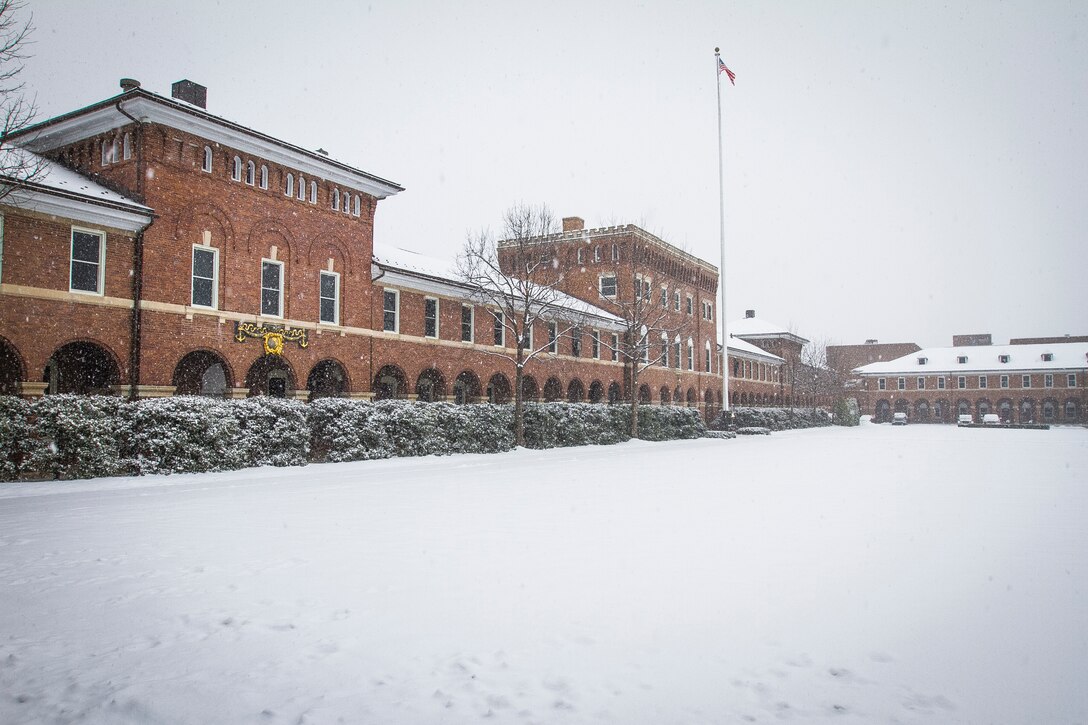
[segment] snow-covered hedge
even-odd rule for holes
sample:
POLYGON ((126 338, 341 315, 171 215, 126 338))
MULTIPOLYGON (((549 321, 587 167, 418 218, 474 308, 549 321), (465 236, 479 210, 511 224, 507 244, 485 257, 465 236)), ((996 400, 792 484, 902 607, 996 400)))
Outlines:
MULTIPOLYGON (((230 400, 183 396, 130 402, 117 397, 49 395, 30 403, 12 397, 0 397, 0 480, 27 478, 83 478, 100 476, 230 470, 259 465, 294 466, 319 461, 337 462, 407 456, 502 452, 514 448, 512 405, 459 405, 391 400, 375 402, 328 398, 309 403, 266 397, 230 400)), ((629 439, 630 408, 626 405, 556 403, 531 403, 526 406, 526 446, 537 448, 616 443, 629 439)), ((639 406, 640 438, 655 441, 700 437, 707 432, 697 409, 671 406, 639 406)))
MULTIPOLYGON (((819 427, 831 425, 831 417, 827 412, 821 409, 814 410, 807 408, 759 408, 741 407, 732 409, 733 417, 733 424, 734 428, 751 427, 767 428, 771 430, 783 430, 819 427)), ((723 429, 721 416, 710 426, 715 429, 723 429)))

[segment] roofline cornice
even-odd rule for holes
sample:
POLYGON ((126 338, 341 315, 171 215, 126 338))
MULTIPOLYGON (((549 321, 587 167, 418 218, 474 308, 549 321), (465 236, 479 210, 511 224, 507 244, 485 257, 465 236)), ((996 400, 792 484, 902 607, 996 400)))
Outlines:
POLYGON ((156 215, 146 207, 132 207, 105 200, 87 198, 81 195, 32 185, 23 185, 13 190, 0 204, 23 210, 45 214, 83 223, 99 225, 135 233, 143 230, 150 225, 156 215))

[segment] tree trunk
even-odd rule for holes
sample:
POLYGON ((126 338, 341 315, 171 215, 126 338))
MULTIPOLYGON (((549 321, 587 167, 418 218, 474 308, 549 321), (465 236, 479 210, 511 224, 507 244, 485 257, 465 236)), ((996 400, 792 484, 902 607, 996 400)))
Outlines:
POLYGON ((631 383, 630 389, 631 391, 631 400, 630 404, 631 412, 631 417, 630 434, 632 439, 637 439, 639 434, 638 419, 638 405, 639 401, 637 379, 638 379, 637 362, 632 366, 630 375, 631 383))
POLYGON ((523 387, 523 378, 524 372, 523 367, 522 352, 519 345, 515 374, 515 389, 514 394, 515 398, 514 419, 515 444, 519 447, 524 447, 525 442, 524 437, 524 410, 523 387))

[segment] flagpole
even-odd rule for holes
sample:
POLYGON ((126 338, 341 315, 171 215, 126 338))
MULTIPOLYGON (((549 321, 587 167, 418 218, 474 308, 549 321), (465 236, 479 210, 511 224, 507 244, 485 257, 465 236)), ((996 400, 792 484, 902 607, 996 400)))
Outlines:
POLYGON ((723 350, 722 359, 722 372, 723 411, 727 414, 731 411, 729 393, 729 370, 726 303, 725 278, 725 239, 724 206, 723 162, 722 145, 721 92, 720 78, 721 74, 720 49, 715 47, 715 55, 718 125, 719 177, 720 231, 720 238, 721 256, 720 261, 719 284, 721 291, 721 304, 719 310, 722 346, 723 350))

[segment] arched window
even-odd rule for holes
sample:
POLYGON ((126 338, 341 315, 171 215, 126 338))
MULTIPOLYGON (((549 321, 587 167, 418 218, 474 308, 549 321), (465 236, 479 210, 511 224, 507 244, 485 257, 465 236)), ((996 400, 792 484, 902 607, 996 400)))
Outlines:
POLYGON ((316 181, 310 181, 310 198, 309 200, 311 204, 316 204, 318 199, 318 185, 316 181))
POLYGON ((231 179, 235 181, 240 181, 242 173, 242 163, 240 157, 234 155, 233 159, 231 173, 231 179))
POLYGON ((262 165, 260 169, 259 181, 259 185, 261 189, 268 189, 268 169, 266 165, 262 165))
POLYGON ((249 185, 253 185, 255 182, 255 165, 252 160, 247 162, 246 167, 246 177, 245 182, 249 185))
POLYGON ((332 210, 340 210, 340 194, 339 189, 334 189, 332 200, 332 210))
POLYGON ((202 170, 210 173, 212 170, 212 149, 208 146, 204 146, 204 156, 202 170))
POLYGON ((288 173, 286 177, 285 190, 285 195, 290 196, 294 196, 294 177, 292 173, 288 173))
POLYGON ((305 200, 305 195, 306 185, 304 177, 300 175, 298 180, 297 195, 298 200, 305 200))
POLYGON ((688 337, 687 344, 687 368, 690 372, 694 370, 694 345, 692 339, 688 337))
POLYGON ((131 139, 131 134, 126 132, 123 137, 123 159, 126 160, 130 159, 132 154, 131 139))
POLYGON ((619 261, 620 257, 619 248, 617 244, 611 244, 611 251, 612 261, 619 261))
POLYGON ((361 202, 359 195, 355 195, 354 198, 353 211, 353 215, 357 217, 360 216, 360 212, 361 202))

